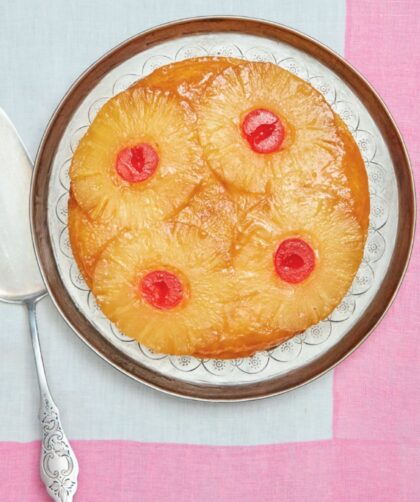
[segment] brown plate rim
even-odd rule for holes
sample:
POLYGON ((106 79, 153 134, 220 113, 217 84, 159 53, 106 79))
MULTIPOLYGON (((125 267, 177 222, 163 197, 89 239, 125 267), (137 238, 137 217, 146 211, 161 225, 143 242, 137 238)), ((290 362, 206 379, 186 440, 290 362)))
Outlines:
POLYGON ((167 23, 143 32, 125 41, 100 58, 81 75, 67 92, 53 114, 44 133, 36 158, 31 189, 31 223, 34 246, 40 269, 48 291, 55 305, 68 324, 85 343, 106 361, 127 375, 151 387, 173 395, 193 399, 211 401, 246 401, 280 394, 304 385, 323 375, 352 353, 372 332, 388 310, 398 291, 407 268, 414 240, 416 207, 414 183, 409 158, 402 138, 390 113, 380 97, 364 77, 340 56, 327 47, 312 38, 286 26, 260 19, 231 16, 193 18, 167 23), (360 319, 337 344, 313 361, 284 375, 253 383, 230 385, 193 384, 158 373, 125 355, 102 336, 76 307, 60 277, 54 256, 47 222, 48 212, 48 188, 53 159, 63 132, 73 113, 90 89, 114 67, 130 57, 161 42, 184 36, 211 32, 238 32, 261 36, 286 43, 306 52, 328 67, 347 83, 362 101, 375 121, 389 149, 396 170, 399 198, 399 215, 397 233, 398 244, 395 248, 381 287, 360 319))

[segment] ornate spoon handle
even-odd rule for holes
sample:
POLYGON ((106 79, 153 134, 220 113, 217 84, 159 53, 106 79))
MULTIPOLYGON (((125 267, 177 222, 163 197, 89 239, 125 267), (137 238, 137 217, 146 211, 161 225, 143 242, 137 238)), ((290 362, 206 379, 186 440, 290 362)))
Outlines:
POLYGON ((39 382, 41 396, 40 415, 41 430, 42 436, 40 474, 48 493, 53 500, 61 502, 71 502, 77 489, 77 478, 79 470, 77 459, 73 451, 61 425, 59 411, 52 398, 48 387, 41 353, 36 320, 36 308, 35 301, 27 304, 29 315, 29 322, 39 382))

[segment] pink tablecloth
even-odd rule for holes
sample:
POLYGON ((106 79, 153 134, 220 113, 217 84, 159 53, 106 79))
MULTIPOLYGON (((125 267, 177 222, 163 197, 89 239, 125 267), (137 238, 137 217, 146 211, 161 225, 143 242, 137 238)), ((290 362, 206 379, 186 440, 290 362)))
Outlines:
MULTIPOLYGON (((120 501, 245 501, 249 500, 302 502, 312 500, 327 502, 364 501, 395 501, 412 502, 420 500, 420 344, 417 338, 420 328, 418 301, 420 294, 420 251, 418 238, 409 271, 397 299, 385 319, 363 346, 335 370, 333 394, 333 436, 329 440, 254 446, 217 446, 150 443, 114 440, 73 441, 80 462, 79 493, 78 500, 107 502, 120 501)), ((346 0, 345 57, 366 76, 384 98, 404 135, 417 179, 420 175, 420 139, 418 86, 420 54, 420 2, 416 0, 346 0)), ((1 442, 0 447, 2 466, 0 472, 1 500, 25 502, 47 500, 38 477, 38 442, 21 443, 1 442)))

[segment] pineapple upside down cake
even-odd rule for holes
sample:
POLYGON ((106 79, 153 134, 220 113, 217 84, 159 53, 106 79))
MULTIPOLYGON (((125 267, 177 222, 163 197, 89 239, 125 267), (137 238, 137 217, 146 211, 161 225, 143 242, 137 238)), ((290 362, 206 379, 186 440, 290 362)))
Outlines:
POLYGON ((104 313, 124 334, 161 353, 214 358, 240 358, 274 346, 327 317, 348 292, 361 261, 368 229, 369 207, 368 182, 363 160, 349 130, 321 95, 310 84, 274 64, 223 58, 198 58, 163 66, 104 104, 76 149, 70 169, 69 232, 74 258, 104 313))

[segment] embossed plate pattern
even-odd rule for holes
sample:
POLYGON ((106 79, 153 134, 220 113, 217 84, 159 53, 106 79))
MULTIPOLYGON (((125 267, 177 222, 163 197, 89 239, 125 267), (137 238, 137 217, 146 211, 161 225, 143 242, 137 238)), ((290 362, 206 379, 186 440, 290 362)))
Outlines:
POLYGON ((107 55, 82 76, 64 99, 48 128, 39 152, 33 186, 33 225, 38 256, 50 292, 64 316, 80 335, 101 355, 128 374, 160 389, 189 397, 220 400, 257 398, 290 389, 318 376, 334 365, 362 341, 386 309, 400 282, 410 251, 414 217, 414 203, 410 168, 400 136, 379 99, 362 79, 337 56, 315 42, 286 28, 258 21, 233 18, 213 18, 192 20, 163 26, 130 40, 107 55), (230 56, 257 61, 269 61, 287 69, 309 82, 320 91, 349 127, 363 156, 368 174, 371 203, 370 226, 363 260, 352 286, 344 300, 327 319, 274 349, 257 353, 254 357, 232 360, 201 360, 190 357, 173 357, 154 353, 125 336, 102 314, 82 277, 72 256, 67 230, 68 174, 72 154, 98 111, 106 101, 155 69, 171 62, 204 55, 230 56), (368 90, 378 110, 376 116, 365 103, 368 90), (349 75, 357 79, 361 90, 348 82, 349 75), (394 133, 400 144, 390 141, 389 132, 394 133), (402 190, 409 205, 400 203, 402 190), (402 241, 402 225, 409 229, 402 241), (395 263, 397 253, 403 256, 395 263))

